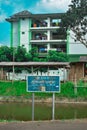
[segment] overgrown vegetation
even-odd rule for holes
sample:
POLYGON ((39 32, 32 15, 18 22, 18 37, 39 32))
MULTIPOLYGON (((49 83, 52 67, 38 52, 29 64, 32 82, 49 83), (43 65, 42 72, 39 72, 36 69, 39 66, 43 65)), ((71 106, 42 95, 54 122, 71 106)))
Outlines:
MULTIPOLYGON (((32 94, 26 91, 26 82, 24 81, 13 81, 15 82, 9 81, 1 81, 0 84, 0 96, 16 96, 29 97, 27 98, 31 97, 32 94)), ((60 98, 64 97, 69 98, 74 98, 78 97, 79 98, 83 98, 87 99, 87 88, 86 86, 85 88, 83 83, 83 87, 78 87, 77 92, 77 94, 74 93, 74 84, 71 82, 67 82, 65 83, 61 83, 61 91, 60 93, 56 93, 56 97, 60 97, 60 98)), ((52 93, 44 93, 40 92, 42 93, 36 93, 35 96, 39 98, 44 98, 53 96, 52 95, 52 93)), ((79 84, 80 86, 80 83, 79 84)))
POLYGON ((58 62, 56 61, 61 62, 65 62, 69 61, 69 58, 66 53, 62 52, 52 51, 50 50, 46 56, 45 58, 39 57, 38 49, 35 47, 34 47, 28 52, 25 50, 27 49, 22 46, 20 46, 16 48, 12 48, 5 46, 1 46, 0 49, 0 59, 1 63, 2 61, 11 62, 9 61, 24 62, 32 61, 36 62, 34 61, 38 62, 42 62, 47 61, 45 62, 50 61, 48 62, 53 61, 58 62))
MULTIPOLYGON (((12 48, 5 46, 1 46, 0 49, 0 62, 4 62, 2 61, 9 62, 13 61, 18 62, 52 62, 50 61, 59 62, 67 62, 69 61, 69 57, 66 53, 62 52, 51 51, 51 49, 46 56, 47 57, 42 58, 42 57, 40 58, 38 53, 38 49, 35 47, 34 47, 28 52, 25 50, 27 49, 22 46, 16 48, 12 48)), ((23 70, 27 70, 29 73, 29 68, 24 67, 26 68, 21 67, 19 68, 20 67, 15 67, 15 72, 17 72, 17 73, 22 71, 23 70)), ((12 67, 5 67, 4 70, 8 72, 12 72, 12 67)))
POLYGON ((69 6, 68 10, 64 15, 62 19, 62 27, 66 27, 66 31, 67 29, 68 28, 74 32, 74 36, 73 34, 72 37, 75 41, 80 41, 83 45, 87 47, 87 36, 86 38, 87 34, 87 0, 71 0, 71 4, 69 6))

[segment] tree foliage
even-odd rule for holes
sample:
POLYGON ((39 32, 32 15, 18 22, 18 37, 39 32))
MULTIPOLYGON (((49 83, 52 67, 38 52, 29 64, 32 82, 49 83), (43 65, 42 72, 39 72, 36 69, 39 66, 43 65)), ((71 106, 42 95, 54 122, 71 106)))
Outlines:
POLYGON ((31 60, 34 61, 39 61, 38 55, 39 57, 37 47, 33 47, 30 51, 31 56, 31 60))
POLYGON ((66 14, 63 16, 62 21, 62 25, 66 27, 66 28, 70 28, 74 33, 75 34, 71 37, 75 39, 75 41, 79 41, 87 47, 87 0, 72 0, 70 6, 69 4, 69 8, 66 14))
POLYGON ((48 53, 47 60, 51 62, 51 61, 60 62, 68 62, 69 60, 69 56, 65 53, 62 52, 58 53, 60 52, 50 50, 48 53))
POLYGON ((0 49, 0 61, 12 61, 13 54, 12 53, 12 48, 10 48, 6 46, 1 46, 0 49))
MULTIPOLYGON (((31 49, 28 53, 25 48, 23 46, 15 48, 11 48, 6 46, 1 46, 0 49, 0 62, 4 62, 2 61, 8 62, 12 61, 17 62, 27 62, 31 61, 40 62, 48 62, 46 61, 51 62, 51 61, 56 62, 67 62, 69 60, 69 56, 68 58, 67 54, 63 53, 55 52, 57 51, 51 51, 51 49, 48 53, 47 57, 43 58, 40 58, 38 52, 37 48, 36 47, 31 49)), ((20 67, 15 67, 15 72, 21 72, 22 70, 26 70, 30 72, 30 69, 28 68, 24 68, 22 67, 18 68, 20 67)), ((12 67, 5 67, 4 70, 10 72, 12 71, 12 67)), ((41 68, 40 71, 45 71, 48 69, 46 68, 41 68)))
POLYGON ((43 58, 39 58, 39 56, 38 51, 36 47, 32 48, 28 53, 25 48, 21 46, 22 47, 12 48, 5 46, 1 46, 0 49, 0 61, 5 61, 10 62, 8 61, 20 62, 35 61, 40 62, 53 61, 57 62, 55 61, 64 62, 68 61, 68 57, 67 54, 63 53, 64 52, 58 53, 60 52, 52 51, 50 50, 47 55, 47 57, 43 58))
POLYGON ((30 61, 32 57, 31 58, 31 54, 27 52, 25 48, 22 46, 20 46, 15 49, 14 50, 14 55, 15 59, 14 60, 18 62, 21 62, 26 61, 24 62, 29 61, 30 61))

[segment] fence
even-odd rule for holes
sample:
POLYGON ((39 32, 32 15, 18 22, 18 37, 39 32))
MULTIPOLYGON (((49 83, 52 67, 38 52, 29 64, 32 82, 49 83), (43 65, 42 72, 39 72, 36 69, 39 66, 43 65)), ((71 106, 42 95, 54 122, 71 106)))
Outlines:
POLYGON ((81 79, 83 80, 79 81, 79 84, 76 80, 75 78, 74 87, 74 93, 76 96, 78 92, 78 88, 81 88, 86 89, 87 87, 87 79, 81 79))

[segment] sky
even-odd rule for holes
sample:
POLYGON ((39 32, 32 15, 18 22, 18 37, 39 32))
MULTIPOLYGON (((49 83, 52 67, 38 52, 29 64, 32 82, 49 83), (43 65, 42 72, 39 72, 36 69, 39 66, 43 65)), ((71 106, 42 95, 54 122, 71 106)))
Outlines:
POLYGON ((62 13, 67 11, 68 7, 69 4, 70 6, 71 0, 0 0, 0 45, 8 45, 9 47, 10 43, 10 23, 5 20, 7 18, 13 15, 14 14, 24 10, 26 10, 30 11, 30 12, 35 14, 44 13, 62 13))

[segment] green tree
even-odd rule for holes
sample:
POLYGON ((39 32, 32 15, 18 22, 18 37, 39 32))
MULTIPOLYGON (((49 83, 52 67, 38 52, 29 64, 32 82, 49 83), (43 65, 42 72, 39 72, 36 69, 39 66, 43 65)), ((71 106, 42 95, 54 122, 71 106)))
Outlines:
POLYGON ((31 56, 26 50, 23 46, 21 46, 17 47, 14 51, 14 61, 21 62, 26 61, 30 61, 32 57, 31 56))
POLYGON ((37 47, 32 47, 32 48, 29 53, 30 53, 31 57, 31 61, 39 61, 38 55, 39 56, 37 47))
POLYGON ((68 62, 69 61, 69 57, 66 53, 60 52, 61 53, 54 51, 51 50, 48 52, 47 59, 49 61, 62 62, 68 62))
POLYGON ((12 61, 12 56, 13 58, 12 53, 12 49, 6 46, 1 46, 0 49, 0 61, 12 61))
POLYGON ((66 26, 64 27, 68 28, 74 32, 74 36, 72 36, 75 41, 79 40, 77 41, 79 41, 87 47, 87 0, 71 0, 71 5, 69 5, 69 8, 67 12, 62 18, 62 26, 66 26))

